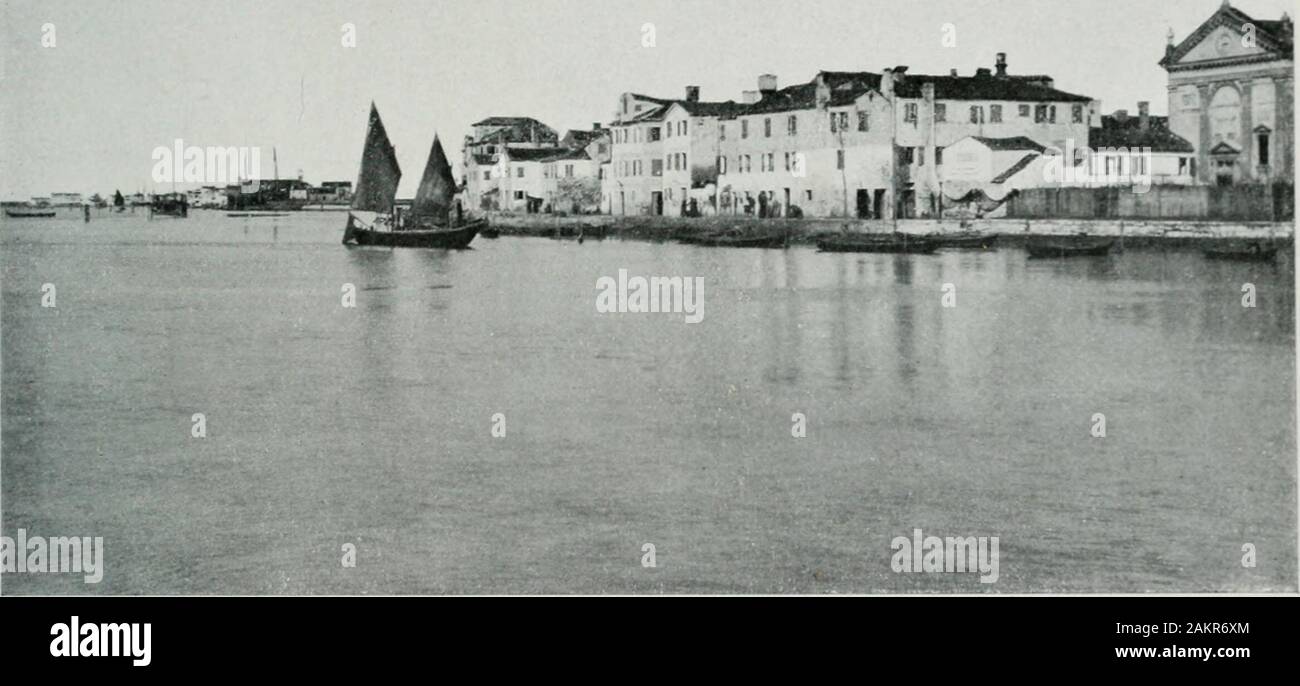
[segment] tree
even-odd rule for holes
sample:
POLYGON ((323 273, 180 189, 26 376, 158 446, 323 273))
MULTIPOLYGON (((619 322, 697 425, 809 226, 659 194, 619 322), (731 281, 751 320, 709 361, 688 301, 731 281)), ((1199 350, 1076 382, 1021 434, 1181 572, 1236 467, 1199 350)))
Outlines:
POLYGON ((594 177, 563 177, 557 180, 557 206, 562 209, 571 209, 574 213, 590 211, 599 208, 601 197, 601 188, 599 180, 594 177))

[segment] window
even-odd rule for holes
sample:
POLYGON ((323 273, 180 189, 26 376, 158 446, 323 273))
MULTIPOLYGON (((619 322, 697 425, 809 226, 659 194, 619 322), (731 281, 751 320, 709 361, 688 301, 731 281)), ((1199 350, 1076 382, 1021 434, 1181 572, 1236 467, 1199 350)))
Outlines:
POLYGON ((940 146, 936 146, 935 151, 935 165, 937 166, 943 164, 943 155, 944 147, 940 146))
POLYGON ((791 157, 790 153, 786 152, 784 155, 784 167, 785 171, 790 171, 791 167, 790 161, 791 157))
POLYGON ((490 180, 491 171, 484 171, 483 174, 483 180, 488 181, 486 180, 490 180))
POLYGON ((1083 123, 1083 108, 1081 104, 1077 104, 1072 106, 1072 123, 1083 123))
POLYGON ((934 117, 936 122, 946 122, 946 105, 941 103, 936 103, 934 107, 934 117))
POLYGON ((570 164, 566 165, 565 172, 565 177, 570 178, 574 176, 574 165, 570 164))
POLYGON ((518 167, 517 170, 517 177, 522 179, 525 175, 525 169, 522 167, 518 167))
POLYGON ((845 168, 845 150, 837 150, 837 169, 841 169, 841 170, 845 168))
POLYGON ((789 115, 787 118, 787 135, 797 135, 797 115, 789 115))
POLYGON ((899 163, 905 165, 911 165, 914 161, 914 148, 910 147, 899 148, 899 163))
POLYGON ((1002 123, 1002 105, 998 104, 994 104, 989 106, 989 121, 993 123, 1002 123))
POLYGON ((748 120, 741 120, 741 138, 743 139, 748 137, 748 120))
POLYGON ((651 160, 651 176, 662 176, 664 164, 663 161, 658 159, 651 160))
POLYGON ((829 113, 830 125, 830 131, 835 134, 838 131, 837 116, 835 112, 829 113))
POLYGON ((839 119, 839 127, 841 131, 849 131, 848 122, 848 111, 844 112, 840 112, 838 115, 839 119))
POLYGON ((857 113, 857 130, 862 132, 869 131, 869 112, 862 111, 857 113))
POLYGON ((514 193, 514 200, 524 200, 524 191, 520 190, 516 190, 514 193))
POLYGON ((764 118, 764 137, 771 138, 771 118, 764 118))
POLYGON ((1262 132, 1257 135, 1257 144, 1258 148, 1257 153, 1258 164, 1262 166, 1268 166, 1270 162, 1269 137, 1268 133, 1262 132))
POLYGON ((1019 117, 1026 118, 1030 116, 1030 106, 1027 104, 1020 104, 1019 107, 1019 117))
POLYGON ((924 148, 918 146, 915 150, 915 158, 918 162, 918 166, 925 166, 925 155, 924 148))
POLYGON ((767 161, 767 171, 771 172, 775 171, 774 162, 774 153, 769 153, 766 155, 767 161))
POLYGON ((680 153, 681 160, 681 164, 679 168, 683 170, 688 169, 688 161, 687 163, 688 158, 686 153, 680 153))
POLYGON ((1034 109, 1034 117, 1035 123, 1042 123, 1047 121, 1047 105, 1037 105, 1034 109))
POLYGON ((905 106, 905 113, 904 118, 905 122, 910 122, 915 123, 917 120, 917 103, 907 103, 905 106))
POLYGON ((806 200, 811 201, 813 198, 813 191, 811 190, 806 190, 805 193, 806 200))
POLYGON ((752 171, 752 163, 751 156, 745 154, 744 159, 744 167, 745 167, 744 171, 748 173, 752 171))
POLYGON ((726 128, 725 124, 719 123, 719 140, 726 140, 726 128))
POLYGON ((1048 122, 1055 123, 1056 121, 1056 106, 1052 104, 1049 108, 1048 122))
POLYGON ((984 115, 982 106, 971 106, 969 110, 970 123, 978 124, 983 123, 984 115))

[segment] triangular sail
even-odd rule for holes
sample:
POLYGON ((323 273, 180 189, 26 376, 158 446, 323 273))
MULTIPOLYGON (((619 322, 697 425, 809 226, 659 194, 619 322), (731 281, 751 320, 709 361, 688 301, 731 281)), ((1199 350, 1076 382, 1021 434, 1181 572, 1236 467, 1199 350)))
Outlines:
POLYGON ((430 154, 412 205, 411 215, 433 217, 440 221, 446 221, 456 192, 456 186, 451 167, 439 139, 436 134, 430 154))
POLYGON ((358 180, 354 194, 352 209, 382 213, 388 213, 392 210, 401 172, 394 149, 387 136, 386 131, 375 106, 372 102, 369 118, 369 123, 358 180))

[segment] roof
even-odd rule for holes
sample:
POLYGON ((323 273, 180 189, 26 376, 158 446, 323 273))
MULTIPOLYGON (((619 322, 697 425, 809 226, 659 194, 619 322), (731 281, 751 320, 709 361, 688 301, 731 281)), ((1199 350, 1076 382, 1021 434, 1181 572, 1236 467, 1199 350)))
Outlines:
POLYGON ((570 145, 585 145, 600 137, 608 135, 608 129, 570 129, 565 133, 564 140, 568 141, 570 145))
MULTIPOLYGON (((1019 75, 999 76, 988 74, 965 76, 913 74, 906 72, 895 77, 894 90, 899 97, 921 99, 923 84, 934 83, 936 100, 995 100, 1029 102, 1091 102, 1091 97, 1062 91, 1045 85, 1051 78, 1043 75, 1019 75)), ((863 94, 872 91, 880 92, 883 77, 881 73, 867 72, 822 71, 811 81, 764 93, 757 103, 741 106, 745 115, 808 109, 816 107, 818 79, 822 80, 829 92, 828 105, 832 107, 849 105, 863 94)))
POLYGON ((470 143, 494 142, 501 143, 535 142, 553 141, 557 140, 556 132, 545 124, 531 117, 489 117, 473 124, 474 127, 495 127, 470 143))
POLYGON ((990 183, 997 184, 1004 183, 1026 167, 1034 160, 1041 156, 1038 154, 1027 154, 1021 158, 1007 169, 992 179, 990 183))
POLYGON ((589 160, 591 159, 584 149, 564 149, 558 152, 552 151, 552 155, 542 160, 544 162, 549 162, 569 160, 589 160))
POLYGON ((1145 148, 1157 153, 1194 153, 1194 146, 1188 141, 1170 130, 1166 116, 1149 116, 1147 128, 1142 129, 1140 117, 1130 116, 1106 115, 1101 118, 1102 126, 1090 129, 1088 144, 1089 148, 1096 150, 1103 148, 1145 148))
POLYGON ((976 140, 995 151, 1014 151, 1029 150, 1040 154, 1046 150, 1044 146, 1029 138, 1024 136, 995 138, 987 137, 971 136, 972 139, 976 140))
POLYGON ((549 157, 554 156, 557 152, 557 148, 525 148, 507 147, 508 155, 511 161, 523 162, 534 161, 542 161, 549 157))
POLYGON ((504 126, 529 125, 534 124, 540 126, 545 126, 543 123, 531 117, 505 116, 492 116, 481 120, 471 125, 474 126, 504 126))

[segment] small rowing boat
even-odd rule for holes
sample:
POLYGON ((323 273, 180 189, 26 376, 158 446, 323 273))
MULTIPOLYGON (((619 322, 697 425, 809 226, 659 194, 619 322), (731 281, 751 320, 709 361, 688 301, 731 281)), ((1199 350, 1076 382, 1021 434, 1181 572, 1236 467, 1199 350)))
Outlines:
POLYGON ((1109 253, 1115 243, 1115 239, 1081 235, 1076 236, 1032 236, 1026 242, 1026 248, 1031 258, 1057 258, 1091 256, 1103 256, 1109 253))
POLYGON ((859 252, 924 254, 932 253, 940 246, 932 237, 918 236, 895 232, 896 233, 866 234, 846 234, 826 236, 816 241, 819 250, 823 252, 859 252))
POLYGON ((1203 255, 1208 259, 1239 261, 1270 261, 1274 259, 1278 250, 1276 246, 1264 244, 1258 241, 1241 242, 1231 241, 1202 249, 1203 255))

